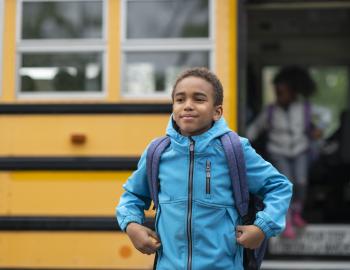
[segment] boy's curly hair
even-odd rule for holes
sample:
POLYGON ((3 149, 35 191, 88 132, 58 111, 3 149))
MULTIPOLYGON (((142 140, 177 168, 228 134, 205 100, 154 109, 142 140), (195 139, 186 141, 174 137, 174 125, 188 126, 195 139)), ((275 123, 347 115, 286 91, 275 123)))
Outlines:
POLYGON ((214 94, 214 106, 222 105, 223 103, 223 88, 221 83, 217 76, 212 72, 208 69, 204 67, 195 67, 186 70, 181 73, 177 78, 174 84, 172 92, 172 98, 174 101, 174 92, 179 82, 186 78, 191 76, 201 78, 208 82, 209 83, 213 86, 214 94))

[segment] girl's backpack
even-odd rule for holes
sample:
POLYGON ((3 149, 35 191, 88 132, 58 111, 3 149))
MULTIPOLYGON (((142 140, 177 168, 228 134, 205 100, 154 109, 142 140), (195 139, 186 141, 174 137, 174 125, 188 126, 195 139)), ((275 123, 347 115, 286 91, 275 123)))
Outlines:
MULTIPOLYGON (((246 176, 246 171, 243 151, 239 137, 235 132, 231 131, 220 137, 227 160, 229 169, 230 178, 231 178, 236 207, 239 214, 244 225, 254 224, 256 213, 264 208, 262 201, 256 196, 252 194, 249 194, 246 176)), ((170 144, 170 137, 164 136, 153 141, 148 148, 146 161, 147 175, 151 197, 154 203, 154 206, 157 210, 158 204, 158 197, 159 183, 158 178, 160 157, 163 152, 170 144)), ((267 247, 267 239, 265 239, 259 248, 253 250, 244 248, 244 255, 243 262, 245 270, 259 270, 267 247)))

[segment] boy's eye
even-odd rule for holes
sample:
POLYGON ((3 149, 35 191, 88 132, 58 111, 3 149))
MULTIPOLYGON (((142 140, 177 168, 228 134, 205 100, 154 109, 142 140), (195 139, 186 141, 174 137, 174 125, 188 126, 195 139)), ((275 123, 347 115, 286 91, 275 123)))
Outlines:
POLYGON ((195 99, 197 102, 204 102, 207 100, 205 98, 199 97, 195 99))
POLYGON ((178 102, 183 102, 184 99, 182 98, 176 98, 175 101, 178 102))

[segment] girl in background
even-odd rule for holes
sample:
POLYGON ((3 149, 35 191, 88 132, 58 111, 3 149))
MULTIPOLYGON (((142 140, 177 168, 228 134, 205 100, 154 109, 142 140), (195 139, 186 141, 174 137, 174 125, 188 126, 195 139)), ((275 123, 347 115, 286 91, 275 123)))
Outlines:
POLYGON ((273 81, 276 99, 275 103, 268 105, 247 129, 247 137, 252 141, 256 140, 261 133, 265 132, 267 137, 266 148, 267 157, 280 172, 287 176, 293 183, 294 189, 291 206, 287 216, 286 228, 282 236, 289 238, 296 238, 295 227, 304 227, 306 223, 302 216, 307 187, 308 173, 308 166, 309 162, 311 141, 321 137, 321 132, 311 121, 313 109, 307 99, 316 89, 315 84, 307 71, 300 67, 294 66, 289 66, 281 69, 275 77, 273 81))

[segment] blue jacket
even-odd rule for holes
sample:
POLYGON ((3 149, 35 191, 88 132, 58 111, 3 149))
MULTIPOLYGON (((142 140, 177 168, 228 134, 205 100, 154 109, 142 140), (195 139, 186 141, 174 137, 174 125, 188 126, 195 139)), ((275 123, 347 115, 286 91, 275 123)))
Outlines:
MULTIPOLYGON (((191 264, 193 270, 232 269, 243 270, 242 261, 243 248, 236 243, 235 228, 241 221, 236 210, 226 158, 219 137, 230 130, 222 117, 211 129, 200 135, 192 137, 194 149, 193 159, 190 154, 190 138, 181 135, 175 130, 171 118, 167 128, 167 134, 171 139, 171 145, 166 149, 161 158, 159 170, 160 189, 159 194, 159 206, 157 211, 155 227, 161 241, 162 246, 158 252, 158 259, 157 270, 191 269, 187 266, 191 264)), ((257 214, 255 223, 265 234, 267 238, 277 235, 283 230, 285 223, 285 218, 292 192, 292 186, 286 177, 282 175, 269 163, 260 157, 250 145, 247 139, 241 138, 246 163, 247 177, 250 192, 260 195, 264 199, 265 209, 257 214)), ((144 220, 144 210, 149 208, 151 200, 146 175, 146 150, 142 155, 137 169, 124 185, 125 192, 120 199, 117 209, 117 218, 121 229, 125 230, 128 223, 135 222, 142 224, 144 220)))

